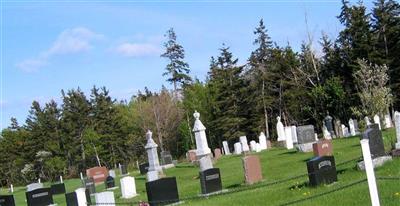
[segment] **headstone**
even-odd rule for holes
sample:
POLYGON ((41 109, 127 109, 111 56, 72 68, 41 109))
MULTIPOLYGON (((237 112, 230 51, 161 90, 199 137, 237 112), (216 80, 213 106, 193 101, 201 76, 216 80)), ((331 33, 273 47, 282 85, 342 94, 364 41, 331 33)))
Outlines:
POLYGON ((254 155, 250 155, 242 158, 244 170, 245 177, 245 181, 247 184, 251 184, 256 183, 262 180, 263 179, 262 174, 261 166, 259 157, 254 155))
POLYGON ((260 143, 256 143, 256 151, 257 153, 261 151, 262 151, 261 146, 261 144, 260 143))
POLYGON ((301 151, 302 152, 310 152, 313 150, 312 145, 315 141, 314 125, 306 125, 304 126, 298 126, 297 129, 297 135, 298 143, 296 146, 297 150, 301 151))
POLYGON ((27 192, 31 191, 36 189, 43 188, 43 184, 41 183, 32 183, 26 186, 27 188, 27 192))
POLYGON ((364 119, 364 120, 366 124, 366 126, 368 126, 372 124, 370 121, 369 117, 367 115, 364 119))
POLYGON ((114 177, 112 178, 116 178, 116 175, 115 170, 109 170, 109 176, 114 177))
POLYGON ((75 190, 76 195, 78 204, 78 206, 85 206, 91 203, 90 193, 88 189, 83 188, 79 188, 75 190))
POLYGON ((247 137, 245 136, 241 136, 240 138, 240 142, 242 146, 242 152, 248 152, 250 151, 249 146, 247 141, 247 137))
POLYGON ((222 142, 225 155, 230 155, 231 154, 229 148, 228 142, 226 141, 224 141, 222 142))
POLYGON ((139 165, 140 174, 143 175, 147 173, 148 171, 149 165, 148 161, 147 163, 143 163, 139 165))
POLYGON ((324 139, 332 139, 331 134, 326 127, 324 123, 322 130, 323 130, 323 135, 324 139))
POLYGON ((187 160, 192 163, 196 161, 197 159, 196 154, 196 150, 189 150, 187 153, 187 160))
POLYGON ((86 170, 86 174, 88 178, 93 178, 94 181, 97 185, 97 183, 101 183, 105 181, 105 180, 108 176, 108 171, 106 167, 94 167, 86 170))
POLYGON ((293 143, 298 143, 297 132, 297 127, 295 126, 291 126, 292 131, 291 131, 293 143))
POLYGON ((134 177, 128 176, 126 176, 120 179, 121 190, 122 198, 127 199, 134 197, 137 195, 136 190, 136 186, 134 177))
POLYGON ((386 114, 385 117, 385 128, 389 128, 393 127, 392 122, 390 115, 391 114, 386 114))
POLYGON ((256 150, 256 145, 257 143, 253 140, 251 141, 250 142, 250 150, 253 152, 257 151, 256 150))
POLYGON ((335 123, 335 129, 336 137, 340 138, 343 137, 343 134, 341 126, 341 122, 340 120, 336 120, 335 123))
POLYGON ((93 194, 96 193, 95 183, 92 178, 88 178, 90 179, 84 179, 83 181, 84 187, 88 190, 89 194, 93 194))
POLYGON ((179 197, 177 185, 175 177, 165 177, 167 178, 162 178, 154 181, 146 182, 146 190, 147 196, 150 206, 155 206, 169 204, 179 202, 179 197))
POLYGON ((208 146, 208 144, 205 131, 206 129, 205 127, 199 119, 200 115, 196 110, 195 113, 193 115, 195 119, 195 122, 192 130, 195 134, 196 146, 196 155, 199 157, 212 154, 211 153, 211 149, 208 146))
POLYGON ((0 195, 0 206, 15 206, 15 202, 14 197, 13 195, 0 195))
POLYGON ((316 186, 322 184, 329 184, 337 181, 337 173, 335 164, 335 160, 333 156, 323 156, 321 157, 315 157, 307 162, 307 167, 309 179, 309 184, 312 186, 316 186))
POLYGON ((152 133, 149 129, 147 133, 146 132, 147 143, 145 146, 146 151, 147 153, 149 165, 148 171, 160 171, 161 169, 159 162, 157 150, 158 145, 156 144, 152 138, 152 133))
POLYGON ((221 190, 222 190, 222 184, 221 179, 220 172, 219 168, 212 168, 207 170, 201 171, 199 173, 200 178, 201 190, 202 194, 207 194, 217 192, 221 190))
POLYGON ((221 158, 222 155, 221 150, 220 148, 216 148, 215 150, 214 148, 214 158, 217 159, 221 158))
POLYGON ((10 187, 9 192, 12 193, 14 192, 14 189, 13 184, 10 184, 10 187))
POLYGON ((356 134, 355 125, 354 124, 354 120, 352 119, 349 120, 349 124, 350 132, 351 136, 355 136, 356 134))
POLYGON ((342 133, 344 137, 349 137, 350 135, 348 128, 346 126, 342 124, 341 126, 342 130, 342 133))
POLYGON ((212 161, 210 156, 202 156, 204 157, 200 158, 199 163, 200 167, 200 171, 203 171, 213 168, 212 161))
POLYGON ((161 160, 163 165, 173 164, 172 163, 172 156, 169 151, 163 151, 159 154, 161 155, 161 160))
POLYGON ((66 204, 68 206, 82 206, 80 205, 79 205, 77 195, 75 192, 70 192, 72 193, 67 193, 65 194, 66 204))
POLYGON ((277 126, 276 126, 278 138, 277 141, 286 141, 286 139, 284 127, 281 121, 281 119, 279 115, 277 118, 277 126))
POLYGON ((114 193, 111 191, 108 191, 104 192, 96 193, 95 196, 96 205, 104 205, 115 206, 115 202, 114 193))
POLYGON ((125 164, 119 164, 120 174, 123 175, 127 175, 128 174, 127 167, 125 164))
POLYGON ((358 121, 355 119, 353 119, 354 126, 356 134, 356 135, 360 134, 359 126, 358 125, 358 121))
POLYGON ((333 119, 329 114, 329 112, 327 112, 327 116, 324 119, 324 123, 326 127, 328 132, 329 132, 331 137, 334 137, 335 134, 333 124, 333 119))
POLYGON ((108 176, 105 181, 104 184, 105 182, 105 188, 107 189, 114 188, 115 186, 115 181, 113 177, 112 176, 108 176))
POLYGON ((160 178, 159 173, 158 171, 148 171, 146 175, 147 180, 148 182, 158 180, 160 178))
POLYGON ((381 127, 380 121, 380 117, 378 115, 374 115, 373 119, 375 124, 378 124, 379 128, 379 130, 383 129, 381 127))
POLYGON ((238 142, 234 144, 234 153, 237 155, 242 153, 242 147, 241 143, 238 142))
POLYGON ((314 156, 318 157, 325 156, 332 156, 333 154, 332 144, 331 140, 322 139, 324 140, 319 140, 319 141, 313 144, 313 146, 314 156))
POLYGON ((399 112, 395 112, 395 121, 396 133, 397 143, 395 144, 395 148, 400 150, 400 114, 399 112))
POLYGON ((261 132, 258 138, 259 139, 260 149, 263 150, 267 149, 267 143, 265 134, 262 132, 261 132))
POLYGON ((57 183, 59 184, 54 184, 50 186, 52 195, 59 194, 64 194, 66 191, 64 183, 57 183))
POLYGON ((373 125, 369 125, 367 129, 363 134, 363 139, 369 139, 369 143, 371 155, 373 159, 380 156, 385 156, 385 151, 382 136, 382 134, 377 124, 371 124, 373 125))
POLYGON ((80 177, 83 182, 84 179, 83 174, 84 173, 80 172, 80 177))
POLYGON ((290 126, 288 127, 284 127, 285 133, 286 141, 285 145, 287 149, 293 149, 293 142, 292 131, 292 127, 290 126))
POLYGON ((317 133, 314 133, 315 141, 318 141, 319 140, 318 135, 317 133))
POLYGON ((50 188, 41 188, 26 192, 26 196, 27 204, 29 206, 43 206, 50 205, 54 204, 53 199, 50 188))

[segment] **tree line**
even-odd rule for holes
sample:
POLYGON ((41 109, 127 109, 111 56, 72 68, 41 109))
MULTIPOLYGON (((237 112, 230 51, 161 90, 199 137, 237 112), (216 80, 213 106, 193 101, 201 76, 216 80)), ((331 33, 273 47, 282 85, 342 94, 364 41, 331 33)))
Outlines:
POLYGON ((190 74, 190 65, 185 61, 185 49, 177 40, 177 35, 172 28, 166 32, 165 52, 160 56, 168 61, 164 75, 173 86, 173 90, 169 90, 164 87, 159 91, 150 91, 146 88, 135 95, 128 101, 118 101, 112 98, 105 87, 93 87, 88 97, 80 88, 60 91, 62 101, 60 106, 53 100, 43 105, 34 100, 24 125, 20 125, 15 118, 11 118, 11 125, 1 132, 0 145, 0 179, 2 184, 20 184, 29 182, 39 177, 52 181, 58 176, 75 177, 87 168, 99 165, 111 168, 120 163, 126 164, 145 161, 145 134, 148 129, 153 130, 153 137, 162 151, 169 150, 175 158, 183 157, 188 150, 196 147, 191 127, 194 121, 192 114, 196 110, 201 114, 200 118, 206 127, 207 137, 211 148, 222 147, 222 141, 236 142, 239 136, 245 135, 250 139, 255 139, 262 130, 271 139, 276 139, 276 117, 280 115, 285 125, 296 125, 313 124, 321 132, 322 120, 327 112, 345 124, 349 118, 363 119, 364 116, 383 115, 400 108, 400 23, 400 4, 393 0, 376 0, 370 12, 361 2, 353 4, 343 0, 341 10, 338 19, 344 27, 335 38, 330 38, 324 33, 319 41, 323 54, 317 53, 311 35, 302 43, 300 51, 296 51, 289 45, 280 46, 270 38, 266 24, 262 18, 254 30, 254 50, 249 55, 246 64, 240 65, 228 45, 223 44, 217 55, 210 58, 209 70, 205 81, 194 79, 190 74))

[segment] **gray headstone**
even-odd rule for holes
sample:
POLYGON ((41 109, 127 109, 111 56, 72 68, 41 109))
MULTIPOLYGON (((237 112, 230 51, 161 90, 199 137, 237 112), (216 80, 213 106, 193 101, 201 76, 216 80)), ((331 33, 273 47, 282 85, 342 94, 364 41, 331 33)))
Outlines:
POLYGON ((27 192, 32 191, 36 189, 43 188, 43 184, 41 183, 32 183, 26 186, 27 188, 27 192))
POLYGON ((297 129, 297 136, 298 144, 302 144, 314 142, 315 141, 315 137, 314 126, 312 125, 306 125, 304 126, 298 126, 297 129))
POLYGON ((329 114, 328 112, 328 115, 324 118, 324 122, 327 129, 332 135, 334 132, 333 121, 332 123, 333 119, 329 114))
POLYGON ((385 151, 381 132, 378 124, 370 124, 367 129, 363 134, 363 139, 369 139, 369 142, 370 150, 372 158, 380 157, 381 156, 385 156, 385 151))

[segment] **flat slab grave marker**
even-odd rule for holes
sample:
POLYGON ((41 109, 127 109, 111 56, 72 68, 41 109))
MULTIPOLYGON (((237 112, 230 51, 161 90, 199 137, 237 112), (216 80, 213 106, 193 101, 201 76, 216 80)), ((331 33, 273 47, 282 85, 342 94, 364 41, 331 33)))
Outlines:
POLYGON ((150 206, 154 206, 170 204, 174 203, 179 202, 179 197, 177 185, 176 181, 176 177, 167 177, 148 182, 146 182, 146 190, 147 196, 150 206))
POLYGON ((319 141, 313 144, 313 146, 314 156, 318 157, 325 156, 331 156, 333 155, 333 151, 332 144, 331 140, 323 139, 324 140, 319 140, 319 141))
POLYGON ((96 184, 104 182, 108 176, 109 176, 108 171, 106 167, 92 167, 94 168, 87 169, 86 172, 87 177, 90 178, 90 177, 93 178, 93 179, 96 184))
POLYGON ((27 206, 41 206, 50 205, 54 204, 50 188, 40 188, 27 192, 26 193, 27 206))
POLYGON ((316 186, 322 184, 329 184, 337 181, 337 173, 335 164, 335 160, 333 156, 324 156, 322 157, 315 157, 307 162, 307 167, 309 180, 309 184, 312 186, 316 186))
POLYGON ((66 191, 64 183, 57 183, 59 184, 54 184, 50 186, 52 195, 59 194, 64 194, 66 191))
POLYGON ((244 169, 245 181, 248 184, 253 184, 258 182, 262 180, 263 179, 262 174, 261 166, 259 157, 254 155, 250 155, 250 156, 243 157, 242 160, 244 169))
POLYGON ((207 194, 217 192, 222 190, 222 184, 221 179, 220 172, 219 168, 212 168, 202 171, 199 172, 201 189, 202 194, 207 194))
POLYGON ((15 202, 14 197, 13 195, 0 195, 0 206, 15 206, 15 202))
POLYGON ((135 197, 137 195, 136 190, 135 180, 134 177, 128 176, 127 176, 120 179, 121 190, 122 198, 128 199, 129 198, 135 197))

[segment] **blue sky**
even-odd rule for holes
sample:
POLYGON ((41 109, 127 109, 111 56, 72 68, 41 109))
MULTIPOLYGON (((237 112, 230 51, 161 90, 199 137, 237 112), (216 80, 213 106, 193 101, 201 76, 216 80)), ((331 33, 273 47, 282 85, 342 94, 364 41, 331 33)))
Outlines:
MULTIPOLYGON (((33 3, 28 1, 20 2, 2 2, 2 44, 1 115, 1 128, 8 127, 11 117, 16 117, 20 123, 24 123, 33 99, 43 104, 53 99, 60 103, 60 91, 79 87, 88 94, 93 85, 106 86, 113 97, 119 100, 127 99, 146 86, 152 90, 158 90, 164 85, 171 88, 162 75, 167 61, 159 57, 163 50, 164 33, 171 27, 175 29, 179 41, 185 48, 187 61, 191 68, 191 74, 202 80, 206 77, 210 57, 218 55, 218 49, 224 43, 230 47, 235 56, 239 58, 239 62, 244 63, 254 48, 252 42, 254 38, 253 31, 262 17, 272 38, 280 47, 289 44, 297 50, 303 40, 307 39, 307 28, 305 24, 305 13, 308 19, 308 29, 313 36, 316 51, 318 48, 317 43, 323 31, 334 38, 342 27, 336 17, 340 13, 341 1, 264 1, 242 2, 238 1, 222 2, 209 1, 205 2, 180 1, 157 2, 131 1, 107 2, 33 3)), ((371 3, 367 2, 367 7, 371 8, 371 3)))

